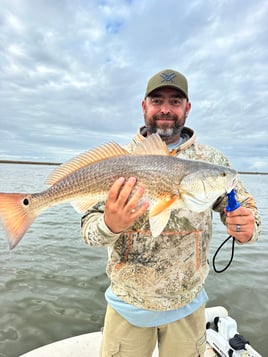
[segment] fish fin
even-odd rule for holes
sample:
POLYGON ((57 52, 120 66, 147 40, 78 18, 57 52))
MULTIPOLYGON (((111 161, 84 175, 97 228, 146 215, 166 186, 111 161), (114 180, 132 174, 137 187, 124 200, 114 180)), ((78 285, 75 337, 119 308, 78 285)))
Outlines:
POLYGON ((176 195, 174 195, 161 200, 160 200, 155 204, 152 207, 149 212, 149 217, 153 217, 160 214, 166 210, 167 210, 179 200, 180 196, 176 195))
POLYGON ((96 162, 104 160, 108 158, 129 155, 129 152, 116 143, 108 143, 101 146, 91 150, 85 152, 71 159, 65 163, 61 165, 50 174, 46 180, 45 183, 49 185, 53 185, 65 177, 74 172, 80 169, 96 162))
POLYGON ((71 204, 75 210, 76 211, 79 213, 84 213, 86 212, 91 208, 97 203, 96 201, 80 200, 81 201, 77 201, 71 202, 71 204))
POLYGON ((12 193, 0 193, 0 216, 7 233, 9 245, 9 248, 12 249, 18 244, 21 239, 33 222, 37 216, 30 216, 24 206, 22 202, 27 195, 28 194, 12 193))
POLYGON ((135 149, 132 154, 135 155, 161 155, 170 156, 169 151, 167 145, 163 141, 158 134, 152 134, 138 145, 135 149))
POLYGON ((171 211, 169 210, 167 210, 155 216, 151 217, 149 217, 149 220, 151 232, 153 237, 156 237, 160 235, 164 229, 168 222, 170 217, 171 211))
POLYGON ((170 217, 171 210, 170 207, 177 203, 179 197, 180 196, 176 195, 171 196, 171 197, 160 200, 155 204, 152 207, 149 211, 149 217, 150 227, 153 237, 155 237, 161 234, 161 233, 165 227, 170 217))

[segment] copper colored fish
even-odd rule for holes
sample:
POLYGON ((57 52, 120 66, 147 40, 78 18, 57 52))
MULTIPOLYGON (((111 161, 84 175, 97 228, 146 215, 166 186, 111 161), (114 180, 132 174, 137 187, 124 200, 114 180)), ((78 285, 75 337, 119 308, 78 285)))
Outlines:
POLYGON ((132 154, 116 143, 109 143, 84 153, 61 165, 47 178, 46 183, 50 186, 47 190, 37 193, 0 193, 0 217, 7 232, 10 249, 14 248, 18 243, 36 218, 49 207, 67 202, 71 202, 75 209, 81 213, 85 212, 97 202, 106 200, 108 191, 115 180, 121 177, 137 177, 137 185, 145 187, 143 199, 150 203, 149 210, 150 228, 153 236, 158 236, 164 229, 169 219, 171 210, 179 208, 187 208, 193 211, 199 212, 209 208, 219 196, 231 190, 236 185, 236 172, 229 168, 200 161, 179 159, 170 155, 166 145, 156 133, 143 141, 132 154))

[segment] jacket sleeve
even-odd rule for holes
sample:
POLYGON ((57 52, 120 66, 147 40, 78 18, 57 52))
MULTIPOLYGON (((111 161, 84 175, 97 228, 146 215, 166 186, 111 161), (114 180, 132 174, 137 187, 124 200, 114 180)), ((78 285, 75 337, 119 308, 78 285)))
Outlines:
POLYGON ((82 217, 81 222, 81 235, 84 240, 88 245, 95 246, 109 246, 113 245, 120 235, 120 233, 118 234, 111 232, 104 222, 104 202, 97 204, 82 217))
MULTIPOLYGON (((256 205, 255 201, 253 197, 250 193, 249 194, 240 179, 235 188, 236 198, 238 202, 239 202, 241 206, 251 209, 253 213, 255 220, 255 226, 253 235, 251 239, 246 243, 239 243, 238 241, 238 244, 243 244, 252 243, 256 241, 257 241, 261 231, 261 218, 256 205)), ((213 210, 220 213, 221 219, 224 224, 226 224, 226 215, 224 210, 227 205, 227 197, 228 196, 224 195, 217 200, 213 206, 213 210)))

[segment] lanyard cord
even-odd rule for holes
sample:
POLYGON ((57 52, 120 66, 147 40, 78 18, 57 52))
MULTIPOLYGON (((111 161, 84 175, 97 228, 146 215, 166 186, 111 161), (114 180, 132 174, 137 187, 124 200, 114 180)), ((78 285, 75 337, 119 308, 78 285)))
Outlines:
POLYGON ((223 241, 216 251, 214 255, 212 260, 213 266, 214 271, 217 273, 221 273, 225 271, 229 267, 232 262, 234 254, 234 250, 235 238, 230 235, 223 241), (228 240, 232 238, 233 239, 232 241, 232 245, 231 256, 229 261, 225 267, 221 269, 220 270, 216 268, 215 261, 218 254, 221 249, 228 240))
MULTIPOLYGON (((215 253, 212 260, 213 264, 214 271, 217 273, 221 273, 225 271, 229 267, 232 262, 234 254, 234 250, 235 238, 230 235, 231 236, 228 236, 218 248, 215 253), (226 266, 222 269, 218 270, 216 267, 215 262, 217 256, 219 252, 225 243, 231 238, 233 239, 232 243, 232 247, 231 256, 229 261, 226 266)), ((226 208, 226 211, 229 212, 233 211, 240 207, 240 203, 236 200, 236 195, 234 189, 233 189, 228 193, 227 194, 228 200, 228 204, 226 208)))

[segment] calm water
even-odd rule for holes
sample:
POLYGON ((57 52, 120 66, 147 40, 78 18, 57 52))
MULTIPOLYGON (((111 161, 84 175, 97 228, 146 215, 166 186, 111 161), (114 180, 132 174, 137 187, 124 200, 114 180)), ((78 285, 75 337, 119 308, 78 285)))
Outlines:
MULTIPOLYGON (((104 292, 109 282, 105 276, 106 254, 105 248, 90 248, 81 240, 79 232, 80 216, 67 204, 50 209, 37 219, 15 250, 9 252, 4 230, 0 229, 0 357, 16 357, 32 349, 54 341, 76 335, 99 330, 103 324, 105 308, 104 292)), ((206 286, 209 297, 209 306, 224 305, 238 322, 238 331, 247 338, 263 357, 268 356, 268 341, 267 337, 268 323, 268 266, 267 259, 268 243, 266 238, 268 233, 268 211, 267 207, 268 197, 268 175, 241 175, 242 179, 248 188, 255 196, 263 221, 263 229, 260 241, 254 245, 236 246, 234 260, 231 266, 225 273, 217 274, 211 270, 206 286)), ((45 188, 43 183, 46 177, 54 168, 50 166, 0 164, 0 191, 13 192, 37 192, 45 188)), ((213 245, 211 247, 211 256, 226 235, 224 227, 215 214, 213 245)), ((227 246, 219 257, 217 268, 222 267, 228 259, 231 246, 227 246)))

